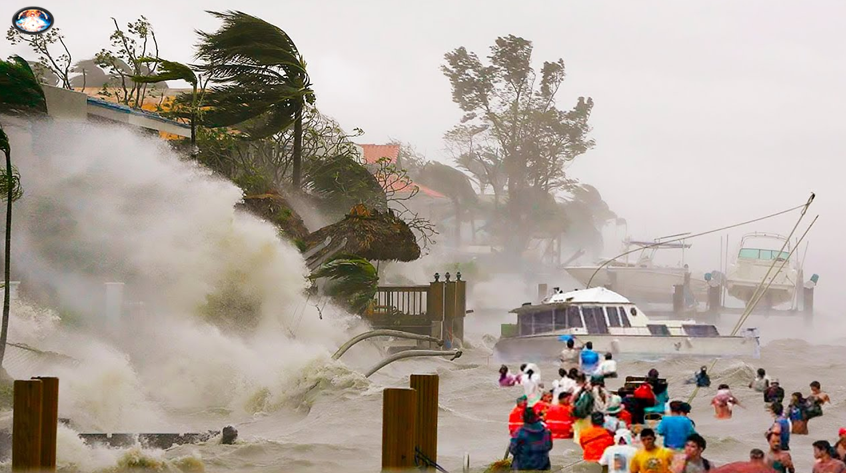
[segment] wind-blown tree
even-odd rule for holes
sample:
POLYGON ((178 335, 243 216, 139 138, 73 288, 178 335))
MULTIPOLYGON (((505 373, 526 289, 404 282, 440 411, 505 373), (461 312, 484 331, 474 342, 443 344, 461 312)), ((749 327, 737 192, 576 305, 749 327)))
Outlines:
POLYGON ((230 11, 223 13, 209 12, 224 23, 215 33, 199 33, 201 39, 196 57, 205 63, 200 69, 208 73, 213 85, 204 95, 203 126, 212 127, 237 126, 245 138, 255 140, 269 137, 293 125, 294 132, 292 168, 292 182, 295 188, 300 188, 302 169, 303 108, 308 104, 313 104, 315 99, 305 61, 292 40, 283 30, 263 20, 239 11, 230 11))
POLYGON ((182 63, 155 58, 148 57, 144 57, 137 60, 141 63, 158 63, 157 73, 149 75, 136 75, 132 76, 132 80, 137 83, 154 83, 171 80, 183 80, 192 84, 192 90, 190 108, 191 142, 191 153, 192 157, 196 157, 197 153, 196 141, 197 95, 198 80, 197 76, 190 67, 182 63))
POLYGON ((511 35, 497 38, 491 49, 489 64, 483 64, 477 55, 461 47, 445 55, 446 63, 441 69, 451 83, 454 100, 465 113, 457 130, 468 134, 490 152, 472 154, 473 159, 499 159, 505 174, 507 231, 503 236, 508 248, 519 255, 534 230, 529 218, 533 203, 531 198, 539 191, 548 193, 567 188, 574 182, 566 177, 565 165, 592 147, 595 143, 587 136, 590 129, 588 121, 593 105, 592 99, 580 97, 573 109, 565 110, 556 107, 556 96, 565 78, 564 61, 544 62, 538 74, 532 66, 532 43, 525 39, 511 35))
POLYGON ((321 278, 328 278, 329 282, 325 291, 326 295, 336 300, 339 304, 356 314, 362 314, 374 298, 378 287, 378 276, 376 268, 369 261, 356 255, 340 254, 323 264, 309 276, 312 281, 321 278))
POLYGON ((476 206, 478 199, 468 176, 459 170, 447 165, 435 162, 428 162, 417 174, 416 181, 428 187, 449 197, 453 205, 455 218, 455 225, 454 240, 457 247, 461 242, 461 227, 464 214, 476 206))
MULTIPOLYGON (((14 56, 8 61, 0 61, 0 114, 30 115, 47 114, 46 99, 41 85, 27 62, 19 56, 14 56)), ((0 369, 5 374, 2 368, 7 340, 10 311, 10 278, 12 203, 22 196, 20 177, 12 165, 11 156, 11 148, 7 136, 0 126, 0 148, 6 157, 6 166, 3 178, 7 206, 6 211, 4 266, 4 295, 2 321, 0 328, 0 369)))

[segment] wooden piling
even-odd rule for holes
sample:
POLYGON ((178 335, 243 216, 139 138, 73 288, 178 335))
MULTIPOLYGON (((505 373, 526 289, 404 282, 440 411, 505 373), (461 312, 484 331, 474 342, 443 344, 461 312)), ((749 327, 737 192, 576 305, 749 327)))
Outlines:
POLYGON ((12 472, 41 471, 41 440, 42 418, 42 402, 43 382, 39 380, 14 380, 12 459, 12 472))
POLYGON ((417 394, 415 390, 410 388, 386 388, 383 392, 382 458, 382 471, 392 471, 415 468, 415 444, 417 409, 417 394))
POLYGON ((443 340, 445 339, 444 314, 444 287, 445 283, 441 281, 431 282, 427 295, 427 317, 435 328, 433 335, 443 340))
POLYGON ((41 471, 46 472, 56 472, 56 465, 57 430, 58 422, 58 409, 59 379, 54 377, 37 377, 32 379, 41 380, 42 384, 41 456, 41 471))
POLYGON ((416 391, 417 399, 415 444, 421 453, 433 461, 437 463, 437 440, 438 422, 439 376, 435 374, 412 374, 410 380, 410 387, 416 391))
POLYGON ((707 294, 708 302, 708 312, 713 314, 717 314, 721 308, 721 298, 723 289, 722 285, 714 286, 709 285, 707 294))
POLYGON ((684 285, 674 285, 673 302, 673 313, 681 313, 684 308, 684 285))
POLYGON ((813 314, 814 310, 814 287, 803 287, 803 312, 808 315, 813 314))

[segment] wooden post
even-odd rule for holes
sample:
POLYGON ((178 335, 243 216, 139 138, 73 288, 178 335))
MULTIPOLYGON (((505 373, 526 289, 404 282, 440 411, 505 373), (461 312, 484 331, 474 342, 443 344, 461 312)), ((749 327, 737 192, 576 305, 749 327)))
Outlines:
POLYGON ((455 281, 448 281, 445 283, 444 296, 444 313, 445 341, 445 347, 449 349, 453 348, 455 336, 454 329, 454 321, 457 316, 456 311, 456 294, 457 294, 455 281), (446 344, 448 340, 449 345, 446 344))
POLYGON ((708 298, 708 311, 713 314, 717 314, 719 312, 721 304, 720 302, 723 289, 722 285, 714 286, 709 285, 707 294, 708 298))
POLYGON ((414 468, 417 407, 417 394, 415 390, 410 388, 386 388, 383 392, 382 458, 382 470, 398 470, 414 468))
POLYGON ((809 315, 813 314, 814 308, 814 287, 803 287, 803 309, 804 313, 809 315))
POLYGON ((58 421, 58 407, 59 379, 54 377, 38 377, 33 379, 41 380, 42 384, 42 409, 41 432, 41 471, 46 472, 56 472, 56 464, 57 431, 58 421))
POLYGON ((14 380, 13 420, 12 461, 12 472, 41 471, 41 439, 42 417, 42 389, 43 384, 41 380, 14 380))
POLYGON ((682 313, 684 306, 684 285, 674 285, 673 302, 673 313, 682 313))
POLYGON ((445 336, 444 321, 444 282, 435 281, 430 283, 430 286, 427 295, 427 315, 432 324, 437 326, 437 334, 433 335, 442 339, 443 340, 445 336))
POLYGON ((464 326, 464 320, 466 316, 466 281, 462 280, 457 280, 455 283, 455 320, 453 327, 454 338, 459 340, 461 343, 460 347, 463 347, 464 326))
POLYGON ((417 404, 416 427, 415 444, 423 454, 434 462, 437 462, 437 438, 438 420, 439 378, 437 374, 412 374, 410 380, 410 387, 417 392, 417 404))

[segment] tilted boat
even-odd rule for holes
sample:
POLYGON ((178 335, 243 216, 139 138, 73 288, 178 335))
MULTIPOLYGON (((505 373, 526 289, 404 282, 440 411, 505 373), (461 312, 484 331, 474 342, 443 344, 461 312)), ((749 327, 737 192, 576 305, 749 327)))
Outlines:
POLYGON ((679 266, 667 266, 655 264, 655 255, 659 250, 691 248, 689 244, 677 243, 662 243, 625 240, 624 251, 634 248, 642 248, 636 263, 620 262, 614 261, 598 270, 601 263, 582 266, 569 266, 564 268, 572 277, 585 286, 590 282, 592 287, 606 286, 625 294, 640 302, 666 303, 672 301, 675 285, 685 285, 686 280, 692 297, 703 302, 707 295, 708 286, 703 274, 691 273, 687 265, 679 266))
POLYGON ((786 240, 783 236, 774 234, 757 232, 745 235, 742 239, 736 260, 729 270, 727 276, 727 288, 730 295, 748 303, 752 298, 757 288, 775 262, 767 282, 772 278, 772 283, 767 291, 760 300, 759 306, 770 307, 792 301, 799 279, 799 274, 795 258, 788 258, 791 249, 789 240, 783 251, 780 251, 786 240), (781 271, 775 274, 785 260, 788 260, 781 271))
POLYGON ((557 360, 565 344, 562 340, 567 335, 574 337, 579 345, 591 341, 595 350, 623 355, 627 357, 654 356, 753 357, 758 358, 760 346, 757 329, 745 329, 740 336, 721 336, 715 326, 694 321, 665 320, 653 321, 628 299, 606 288, 599 287, 563 293, 558 291, 539 304, 526 304, 510 312, 517 314, 517 324, 503 325, 501 338, 494 346, 494 355, 503 362, 537 362, 557 360))

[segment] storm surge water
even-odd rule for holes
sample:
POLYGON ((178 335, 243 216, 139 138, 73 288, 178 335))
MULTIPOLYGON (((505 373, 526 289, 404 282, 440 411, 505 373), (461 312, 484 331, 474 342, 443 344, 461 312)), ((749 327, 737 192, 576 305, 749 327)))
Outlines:
POLYGON ((215 427, 262 412, 302 408, 314 387, 326 387, 326 379, 346 378, 349 386, 369 384, 361 376, 328 359, 331 352, 348 338, 349 325, 356 320, 345 315, 322 316, 304 294, 307 271, 299 251, 269 224, 236 209, 242 191, 199 166, 179 159, 160 138, 140 135, 125 128, 55 122, 34 124, 31 133, 10 127, 14 161, 22 176, 25 196, 14 205, 12 279, 22 281, 21 292, 27 300, 14 304, 9 341, 25 343, 75 358, 75 363, 60 363, 31 373, 32 367, 9 359, 11 376, 57 375, 61 378, 60 416, 69 418, 76 430, 103 432, 180 432, 215 427), (104 282, 124 282, 127 302, 143 302, 144 308, 115 321, 104 319, 104 282))

